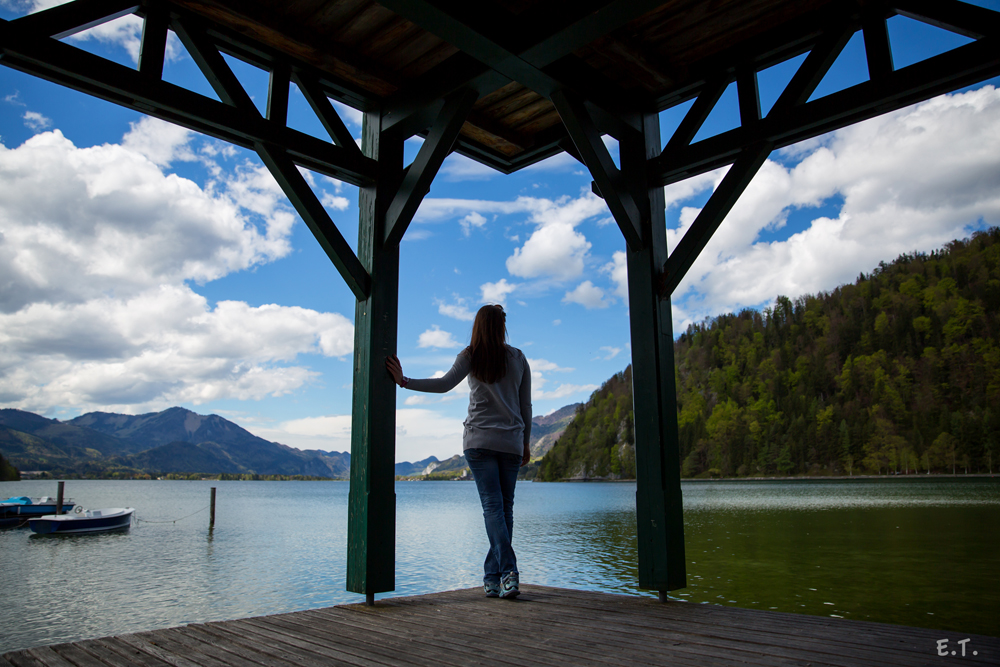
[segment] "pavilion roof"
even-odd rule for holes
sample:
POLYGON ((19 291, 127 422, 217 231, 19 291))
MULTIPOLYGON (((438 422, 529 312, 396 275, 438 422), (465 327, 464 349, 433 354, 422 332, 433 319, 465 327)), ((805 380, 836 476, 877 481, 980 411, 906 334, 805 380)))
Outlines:
MULTIPOLYGON (((358 109, 380 108, 403 119, 415 108, 434 114, 433 102, 462 87, 474 87, 480 95, 462 129, 455 150, 507 174, 565 150, 575 150, 548 95, 557 87, 574 90, 610 117, 621 111, 660 111, 698 95, 712 77, 750 67, 754 72, 808 50, 819 34, 849 6, 855 13, 863 10, 861 3, 826 0, 624 0, 385 0, 380 3, 363 0, 179 0, 175 3, 238 35, 316 68, 326 94, 358 109)), ((426 130, 426 118, 412 120, 416 133, 426 130)))

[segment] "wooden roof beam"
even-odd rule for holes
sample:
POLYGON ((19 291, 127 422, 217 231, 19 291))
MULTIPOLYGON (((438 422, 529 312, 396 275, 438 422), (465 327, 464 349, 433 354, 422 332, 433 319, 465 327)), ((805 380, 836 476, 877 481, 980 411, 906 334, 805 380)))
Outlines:
MULTIPOLYGON (((521 35, 530 30, 530 23, 496 6, 459 2, 449 3, 432 0, 384 0, 381 4, 463 51, 466 57, 457 54, 424 76, 427 80, 414 82, 409 88, 415 97, 430 100, 439 98, 451 88, 464 84, 480 90, 483 86, 482 77, 493 76, 492 70, 511 81, 517 81, 548 99, 556 90, 569 89, 600 109, 597 120, 610 126, 616 134, 623 133, 621 113, 647 107, 651 101, 622 89, 568 54, 575 48, 592 40, 598 20, 590 15, 554 34, 548 33, 526 48, 521 48, 510 35, 521 35), (449 71, 467 69, 469 77, 463 80, 454 78, 449 71), (481 69, 467 61, 470 56, 483 64, 481 69)), ((404 93, 387 102, 386 109, 391 125, 406 123, 408 128, 427 121, 425 116, 415 121, 414 116, 423 105, 404 93)), ((495 88, 507 82, 502 80, 491 82, 495 88)), ((644 0, 636 5, 642 9, 649 0, 644 0)))

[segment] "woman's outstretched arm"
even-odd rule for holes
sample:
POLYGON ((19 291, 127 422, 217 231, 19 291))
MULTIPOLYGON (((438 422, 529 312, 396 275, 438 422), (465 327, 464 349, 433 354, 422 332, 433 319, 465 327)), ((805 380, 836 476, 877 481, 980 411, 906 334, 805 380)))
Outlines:
POLYGON ((386 358, 386 367, 396 384, 405 388, 428 393, 446 393, 459 384, 469 373, 471 366, 471 360, 467 354, 459 353, 451 369, 440 378, 413 379, 407 378, 403 375, 401 364, 396 356, 392 355, 386 358))

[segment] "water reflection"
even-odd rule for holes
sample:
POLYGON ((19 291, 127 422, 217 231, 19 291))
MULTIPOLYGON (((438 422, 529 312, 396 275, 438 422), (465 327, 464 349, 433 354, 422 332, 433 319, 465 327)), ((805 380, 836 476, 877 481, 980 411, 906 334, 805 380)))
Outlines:
MULTIPOLYGON (((67 489, 86 507, 136 506, 138 521, 129 533, 33 539, 23 530, 0 531, 0 565, 6 594, 0 610, 0 651, 118 633, 356 602, 360 597, 344 591, 348 484, 333 482, 70 482, 67 489), (211 485, 219 487, 215 528, 209 530, 206 508, 211 485)), ((688 588, 671 594, 682 600, 898 623, 997 636, 1000 595, 994 579, 1000 565, 1000 482, 988 479, 953 481, 907 479, 875 482, 713 482, 684 484, 688 588)), ((523 581, 572 588, 649 595, 636 589, 635 484, 522 484, 516 490, 514 539, 523 581)), ((478 498, 471 482, 397 483, 396 596, 479 585, 487 543, 478 498)), ((4 495, 49 495, 51 482, 0 483, 4 495)))

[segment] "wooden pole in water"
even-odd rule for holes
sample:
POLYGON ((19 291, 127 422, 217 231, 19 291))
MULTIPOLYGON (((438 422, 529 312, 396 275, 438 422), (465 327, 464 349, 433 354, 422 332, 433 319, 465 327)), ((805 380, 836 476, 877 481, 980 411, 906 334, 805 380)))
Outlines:
POLYGON ((63 512, 64 488, 65 482, 64 481, 59 481, 57 491, 57 499, 56 514, 60 516, 63 512))
POLYGON ((211 487, 210 502, 210 528, 214 528, 215 519, 216 497, 216 487, 211 487))

